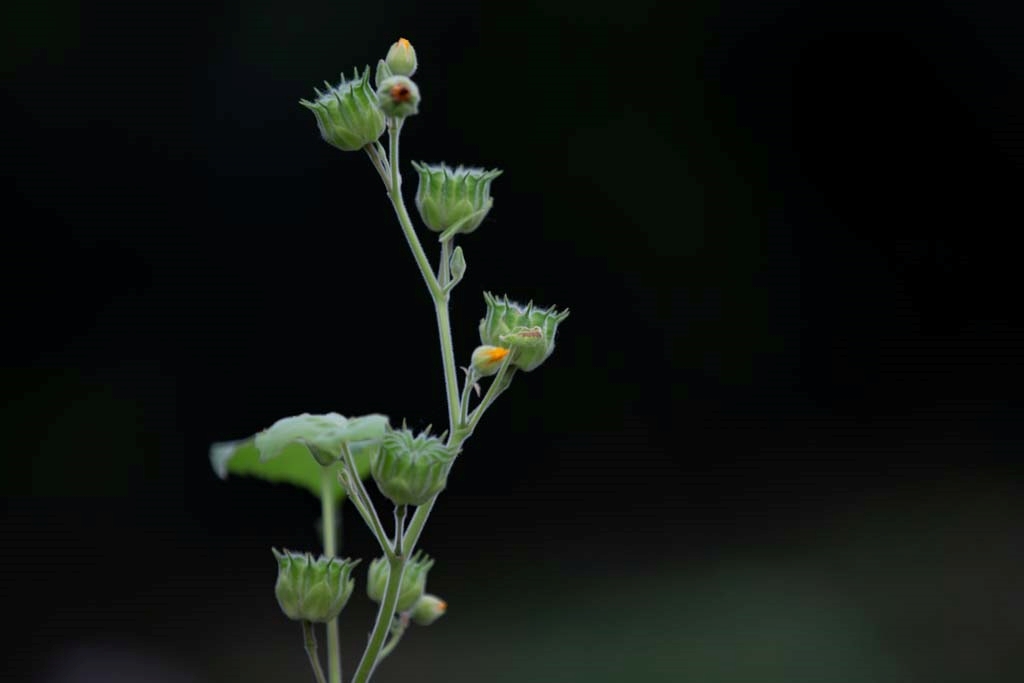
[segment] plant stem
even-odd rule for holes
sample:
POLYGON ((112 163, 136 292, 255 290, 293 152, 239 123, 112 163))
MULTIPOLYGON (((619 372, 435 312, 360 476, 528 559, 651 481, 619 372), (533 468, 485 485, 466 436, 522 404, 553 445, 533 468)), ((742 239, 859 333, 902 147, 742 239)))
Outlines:
POLYGON ((304 634, 305 648, 316 679, 317 683, 327 683, 325 676, 318 657, 314 623, 303 619, 302 624, 304 634))
POLYGON ((430 266, 429 261, 416 234, 402 197, 401 188, 401 176, 399 168, 399 140, 403 119, 390 118, 388 127, 390 148, 389 165, 391 176, 389 195, 401 227, 425 282, 431 295, 436 299, 441 293, 439 284, 430 266))
POLYGON ((399 617, 397 626, 393 626, 391 630, 391 636, 378 655, 378 662, 387 657, 397 646, 408 627, 409 619, 407 613, 399 617))
POLYGON ((395 534, 394 549, 396 554, 403 555, 404 533, 405 522, 408 506, 406 505, 396 505, 394 510, 395 526, 396 527, 395 534))
POLYGON ((378 541, 384 553, 390 557, 393 553, 389 540, 385 533, 381 522, 374 506, 361 480, 352 454, 346 443, 342 442, 341 447, 343 465, 346 469, 349 494, 351 500, 378 541))
MULTIPOLYGON (((454 430, 460 415, 457 377, 448 307, 448 295, 443 288, 449 281, 450 274, 449 265, 452 243, 448 240, 442 243, 442 253, 437 276, 432 270, 427 256, 413 226, 404 202, 401 187, 399 144, 403 119, 391 118, 389 122, 389 156, 386 167, 390 169, 390 184, 386 183, 391 201, 401 227, 434 303, 443 363, 450 432, 454 430)), ((375 147, 367 146, 366 151, 379 171, 384 165, 375 147)))
POLYGON ((483 415, 497 397, 507 389, 509 384, 506 380, 506 377, 510 371, 514 372, 511 362, 511 353, 506 357, 488 388, 488 389, 480 403, 472 412, 469 416, 466 425, 469 434, 471 434, 479 422, 483 415))
POLYGON ((437 320, 444 372, 449 419, 449 432, 454 431, 458 423, 461 412, 458 390, 458 381, 454 358, 454 352, 449 313, 449 293, 445 290, 450 281, 450 262, 453 244, 453 240, 449 239, 442 242, 442 246, 439 267, 439 283, 441 290, 441 296, 434 295, 435 313, 437 320))
MULTIPOLYGON (((332 468, 323 468, 321 498, 324 554, 329 558, 335 557, 337 552, 337 523, 334 472, 332 468)), ((327 648, 328 670, 330 683, 342 683, 338 619, 334 618, 327 623, 327 648)))
POLYGON ((379 655, 397 606, 402 576, 404 572, 407 558, 404 554, 389 559, 389 575, 384 597, 381 603, 373 632, 351 683, 366 683, 371 675, 379 660, 379 655))

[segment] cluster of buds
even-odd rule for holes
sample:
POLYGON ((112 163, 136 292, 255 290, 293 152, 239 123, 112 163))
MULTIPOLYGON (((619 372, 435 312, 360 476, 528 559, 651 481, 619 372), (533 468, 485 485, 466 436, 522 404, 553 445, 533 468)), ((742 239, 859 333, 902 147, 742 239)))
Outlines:
POLYGON ((321 556, 315 559, 308 553, 297 553, 286 550, 282 552, 272 549, 279 566, 275 594, 282 611, 291 619, 320 623, 325 623, 337 617, 353 593, 354 581, 350 576, 352 571, 359 561, 321 556))
POLYGON ((444 444, 441 438, 431 436, 427 431, 415 436, 405 427, 400 430, 389 429, 385 434, 377 451, 371 456, 370 471, 382 494, 397 505, 423 505, 446 486, 449 465, 458 451, 444 444))
POLYGON ((506 297, 500 299, 489 293, 484 293, 488 311, 480 323, 479 330, 482 345, 474 354, 474 362, 478 352, 485 358, 504 357, 493 351, 488 353, 480 350, 496 347, 509 350, 511 354, 510 362, 517 368, 526 371, 533 370, 545 361, 554 350, 557 326, 570 315, 568 310, 559 312, 553 307, 546 309, 535 308, 532 302, 525 306, 512 302, 506 297))
POLYGON ((338 86, 325 83, 326 91, 315 90, 317 96, 314 101, 300 100, 300 104, 314 112, 323 140, 343 151, 356 151, 378 140, 386 128, 386 117, 403 118, 417 113, 420 97, 418 86, 409 78, 417 67, 415 51, 407 39, 402 38, 391 46, 386 59, 379 61, 375 79, 376 91, 369 84, 369 66, 360 74, 357 69, 352 80, 346 80, 343 75, 338 86))

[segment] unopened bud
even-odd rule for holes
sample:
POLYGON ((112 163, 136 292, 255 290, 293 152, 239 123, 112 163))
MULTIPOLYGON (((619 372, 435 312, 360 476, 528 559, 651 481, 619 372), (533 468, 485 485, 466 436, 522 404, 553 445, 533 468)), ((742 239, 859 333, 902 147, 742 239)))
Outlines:
POLYGON ((424 433, 414 436, 408 429, 396 430, 389 429, 383 437, 380 449, 371 455, 371 473, 381 492, 397 505, 422 505, 444 488, 447 482, 448 465, 455 456, 456 450, 445 445, 439 438, 424 433))
POLYGON ((378 85, 377 95, 380 107, 386 115, 399 118, 410 116, 418 113, 418 107, 420 100, 420 93, 417 85, 408 77, 400 75, 395 75, 384 79, 378 85))
POLYGON ((415 199, 418 210, 425 225, 432 231, 442 233, 440 240, 446 240, 460 233, 467 234, 476 230, 481 224, 493 205, 493 200, 490 195, 490 188, 494 179, 501 175, 502 171, 497 169, 488 170, 460 166, 454 169, 445 164, 412 163, 419 176, 419 183, 415 199))
POLYGON ((473 351, 471 359, 472 366, 476 372, 478 377, 487 377, 493 375, 498 372, 504 359, 510 352, 508 348, 488 345, 483 345, 478 347, 473 351))
POLYGON ((380 138, 385 129, 385 117, 368 82, 369 72, 368 66, 361 76, 357 73, 352 81, 343 81, 336 87, 327 84, 326 92, 317 91, 317 97, 315 101, 300 100, 301 104, 315 114, 323 140, 343 151, 356 151, 380 138))
POLYGON ((291 619, 322 623, 332 620, 341 612, 353 592, 354 579, 350 578, 352 570, 360 561, 319 556, 316 560, 309 553, 281 552, 271 549, 279 565, 278 577, 275 587, 275 595, 283 612, 291 619))
POLYGON ((447 609, 447 603, 443 600, 436 596, 431 594, 424 594, 415 604, 410 612, 410 616, 413 622, 422 626, 428 626, 444 615, 447 609))
MULTIPOLYGON (((424 593, 426 584, 427 574, 435 562, 419 550, 409 561, 405 568, 399 590, 399 596, 396 607, 396 612, 402 612, 412 608, 424 593)), ((384 597, 390 572, 390 567, 386 558, 381 557, 374 560, 370 564, 367 577, 367 595, 374 602, 379 604, 384 597)))
POLYGON ((387 54, 385 62, 394 75, 412 76, 417 68, 417 59, 415 50, 409 41, 405 38, 401 38, 391 46, 387 54))
POLYGON ((456 246, 452 254, 450 261, 450 271, 453 283, 461 280, 465 274, 466 270, 466 260, 461 246, 456 246))

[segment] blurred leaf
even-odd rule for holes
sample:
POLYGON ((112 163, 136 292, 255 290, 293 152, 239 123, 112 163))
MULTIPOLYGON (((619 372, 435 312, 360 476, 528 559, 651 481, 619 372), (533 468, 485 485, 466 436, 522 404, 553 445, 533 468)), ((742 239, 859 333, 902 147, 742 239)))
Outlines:
MULTIPOLYGON (((325 466, 332 470, 337 468, 336 460, 340 456, 342 443, 348 443, 354 457, 360 478, 365 479, 369 473, 369 461, 373 450, 379 446, 380 438, 387 424, 387 418, 382 415, 371 415, 349 419, 335 413, 324 415, 302 415, 280 420, 254 437, 235 441, 214 443, 210 450, 211 465, 219 478, 226 479, 229 474, 254 477, 275 483, 286 483, 306 489, 319 499, 325 466)), ((331 474, 332 489, 339 500, 345 495, 331 474)))
MULTIPOLYGON (((312 457, 308 448, 297 442, 286 447, 274 458, 261 462, 259 452, 254 443, 254 438, 235 441, 214 443, 210 450, 211 465, 220 478, 226 479, 229 474, 241 476, 250 476, 274 483, 287 483, 307 490, 319 499, 324 468, 312 457)), ((342 499, 344 494, 339 484, 334 486, 337 499, 342 499)))
POLYGON ((343 443, 347 443, 354 454, 362 448, 379 442, 384 433, 388 420, 386 416, 375 414, 348 419, 337 413, 319 415, 305 414, 281 419, 255 436, 255 445, 259 451, 261 460, 268 460, 276 457, 288 446, 297 442, 306 446, 320 464, 329 465, 340 457, 343 443))

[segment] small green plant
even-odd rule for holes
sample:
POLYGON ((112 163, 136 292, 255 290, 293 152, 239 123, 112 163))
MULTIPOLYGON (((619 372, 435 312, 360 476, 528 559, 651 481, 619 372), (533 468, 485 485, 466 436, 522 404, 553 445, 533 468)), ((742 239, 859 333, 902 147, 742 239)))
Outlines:
POLYGON ((369 639, 351 680, 356 683, 368 682, 380 662, 394 650, 411 624, 430 626, 446 612, 446 601, 426 592, 427 574, 435 563, 416 546, 456 458, 491 405, 509 386, 518 371, 533 371, 552 354, 558 326, 569 313, 523 305, 485 293, 485 311, 479 327, 480 344, 466 359, 460 390, 449 316, 449 297, 466 272, 466 258, 455 238, 477 231, 493 206, 490 187, 501 171, 442 164, 413 163, 419 182, 414 202, 426 228, 436 234, 440 253, 436 268, 432 267, 403 200, 399 153, 400 134, 407 118, 418 113, 421 93, 411 78, 417 68, 416 53, 409 41, 400 38, 377 65, 374 89, 369 84, 369 67, 300 103, 314 113, 323 140, 343 151, 364 151, 384 184, 402 230, 434 304, 443 366, 448 427, 439 437, 395 427, 380 413, 348 418, 337 413, 300 415, 284 418, 249 439, 214 444, 211 448, 211 465, 222 479, 233 473, 303 487, 321 500, 323 553, 317 559, 312 554, 272 550, 279 566, 275 594, 285 616, 302 623, 306 651, 317 683, 342 683, 338 616, 353 593, 352 571, 359 561, 338 558, 337 520, 343 503, 349 500, 378 542, 383 555, 367 563, 366 595, 380 607, 369 639), (390 535, 363 483, 369 477, 394 507, 394 527, 390 535), (315 631, 315 624, 326 623, 327 673, 322 669, 315 631), (389 143, 387 150, 378 140, 387 130, 389 143), (485 393, 480 384, 489 380, 485 393))

